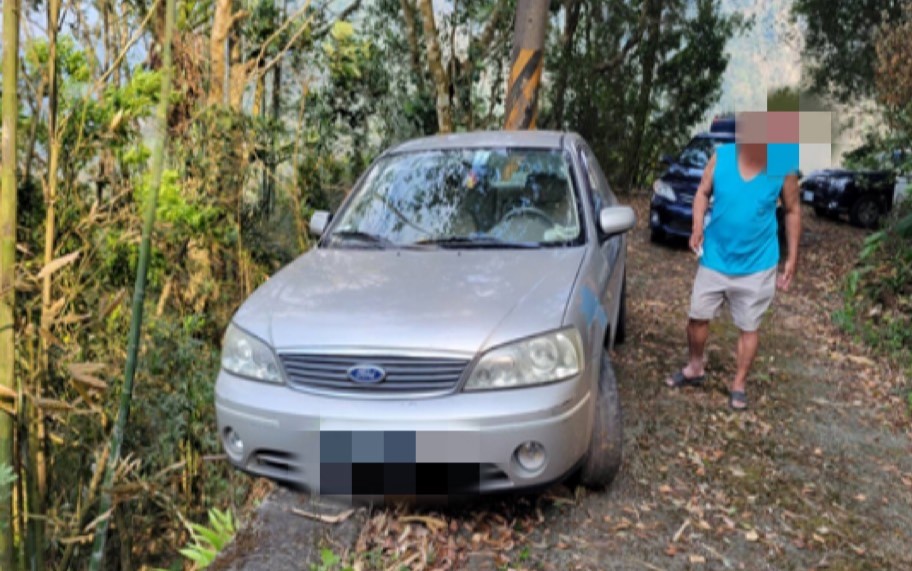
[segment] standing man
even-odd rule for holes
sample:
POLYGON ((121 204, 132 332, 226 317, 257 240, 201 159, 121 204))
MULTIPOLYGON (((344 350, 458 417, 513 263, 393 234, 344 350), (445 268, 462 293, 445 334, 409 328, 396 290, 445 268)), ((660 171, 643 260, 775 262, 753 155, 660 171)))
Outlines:
POLYGON ((703 384, 704 379, 704 352, 709 330, 709 321, 718 315, 723 301, 727 301, 735 324, 741 332, 737 347, 737 372, 730 386, 729 406, 736 411, 747 410, 746 380, 757 351, 761 319, 773 299, 776 288, 788 291, 796 270, 801 220, 796 161, 784 169, 778 155, 775 162, 768 154, 766 113, 741 113, 737 120, 737 143, 721 145, 706 166, 693 203, 693 227, 689 246, 701 258, 694 284, 687 328, 689 360, 686 366, 666 379, 666 385, 676 388, 703 384), (780 257, 777 229, 776 207, 780 195, 784 209, 788 252, 783 269, 776 277, 780 257), (704 228, 705 215, 712 194, 715 198, 711 218, 704 228))

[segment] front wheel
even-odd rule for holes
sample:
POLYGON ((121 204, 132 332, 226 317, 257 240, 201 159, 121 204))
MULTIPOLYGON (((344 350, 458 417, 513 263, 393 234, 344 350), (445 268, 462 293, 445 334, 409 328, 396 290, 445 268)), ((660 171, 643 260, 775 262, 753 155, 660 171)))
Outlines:
POLYGON ((604 488, 610 485, 615 478, 621 466, 623 441, 622 422, 622 415, 616 377, 607 355, 602 354, 601 363, 596 399, 595 414, 589 447, 586 458, 581 468, 580 477, 583 484, 591 488, 604 488))
POLYGON ((876 202, 870 198, 860 198, 852 207, 850 213, 850 219, 852 223, 863 228, 875 228, 879 223, 881 214, 880 209, 876 202))

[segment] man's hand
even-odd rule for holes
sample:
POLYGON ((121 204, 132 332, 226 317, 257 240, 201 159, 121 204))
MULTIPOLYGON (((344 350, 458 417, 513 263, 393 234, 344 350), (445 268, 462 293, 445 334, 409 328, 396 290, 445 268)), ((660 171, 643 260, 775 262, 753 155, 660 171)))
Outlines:
POLYGON ((692 233, 689 241, 689 245, 692 251, 699 256, 702 252, 702 247, 704 238, 702 230, 692 231, 692 233))
POLYGON ((782 269, 777 276, 777 287, 784 292, 788 291, 792 280, 795 274, 796 266, 796 261, 792 259, 786 261, 782 269))

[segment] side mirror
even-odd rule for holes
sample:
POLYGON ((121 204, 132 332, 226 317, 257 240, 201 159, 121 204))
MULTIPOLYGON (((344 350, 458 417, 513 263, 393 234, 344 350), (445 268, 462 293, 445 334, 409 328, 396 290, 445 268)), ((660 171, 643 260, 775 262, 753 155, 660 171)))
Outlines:
POLYGON ((321 236, 331 220, 331 212, 319 210, 312 214, 309 225, 309 230, 310 234, 316 237, 321 236))
POLYGON ((633 228, 636 222, 636 216, 634 210, 628 206, 616 206, 603 208, 599 214, 599 225, 603 233, 608 236, 619 234, 626 232, 633 228))
POLYGON ((670 165, 675 162, 675 158, 673 155, 669 154, 663 154, 660 158, 660 162, 667 165, 670 165))

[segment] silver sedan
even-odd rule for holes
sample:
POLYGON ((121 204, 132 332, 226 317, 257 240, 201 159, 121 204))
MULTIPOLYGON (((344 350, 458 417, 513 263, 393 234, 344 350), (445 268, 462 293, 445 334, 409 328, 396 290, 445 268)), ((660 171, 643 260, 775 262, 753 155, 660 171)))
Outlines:
POLYGON ((336 213, 315 212, 309 230, 320 238, 317 246, 278 272, 244 302, 227 328, 215 393, 219 435, 230 462, 242 470, 325 495, 360 497, 454 496, 542 487, 573 475, 592 487, 609 485, 620 466, 622 438, 618 392, 607 349, 624 338, 626 233, 636 223, 633 209, 619 204, 588 145, 574 133, 530 131, 466 133, 413 140, 386 151, 365 172, 336 213))

